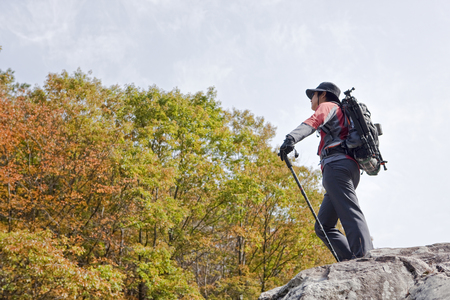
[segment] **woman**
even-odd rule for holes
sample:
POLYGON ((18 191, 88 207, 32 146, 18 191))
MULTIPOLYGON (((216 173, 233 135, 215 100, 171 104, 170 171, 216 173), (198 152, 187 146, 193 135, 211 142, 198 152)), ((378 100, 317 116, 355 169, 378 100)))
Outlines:
MULTIPOLYGON (((315 89, 307 89, 306 93, 311 102, 311 108, 315 113, 286 136, 284 143, 280 148, 281 159, 294 149, 294 145, 317 130, 320 134, 320 141, 318 149, 323 177, 323 185, 326 191, 318 214, 318 218, 340 261, 361 257, 373 248, 369 230, 364 216, 359 206, 355 191, 360 179, 360 171, 357 163, 351 156, 347 155, 345 148, 341 146, 348 134, 345 117, 341 109, 339 100, 340 90, 336 85, 330 82, 323 82, 315 89), (344 236, 336 227, 339 218, 346 234, 344 236)), ((326 238, 316 222, 315 232, 327 246, 326 238)))

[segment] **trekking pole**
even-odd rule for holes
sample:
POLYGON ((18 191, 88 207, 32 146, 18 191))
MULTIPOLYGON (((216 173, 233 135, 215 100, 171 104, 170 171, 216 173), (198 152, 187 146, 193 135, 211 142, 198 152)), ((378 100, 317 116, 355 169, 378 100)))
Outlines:
MULTIPOLYGON (((323 233, 326 239, 327 245, 337 262, 341 262, 340 261, 325 231, 314 210, 305 192, 302 187, 298 178, 289 159, 285 153, 280 153, 277 155, 283 155, 283 158, 287 166, 290 170, 303 196, 307 203, 307 204, 315 219, 315 220, 320 227, 321 232, 323 233)), ((298 152, 294 149, 295 153, 295 157, 298 157, 298 152)))

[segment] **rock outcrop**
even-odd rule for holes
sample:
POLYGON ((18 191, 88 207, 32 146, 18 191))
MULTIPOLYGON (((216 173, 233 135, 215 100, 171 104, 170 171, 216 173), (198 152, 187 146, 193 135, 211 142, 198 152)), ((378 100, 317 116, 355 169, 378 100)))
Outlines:
POLYGON ((372 250, 366 257, 349 261, 332 264, 302 271, 284 286, 262 293, 258 300, 316 300, 320 299, 333 300, 344 299, 351 300, 390 299, 423 300, 441 300, 450 299, 450 242, 421 247, 403 248, 385 248, 372 250))

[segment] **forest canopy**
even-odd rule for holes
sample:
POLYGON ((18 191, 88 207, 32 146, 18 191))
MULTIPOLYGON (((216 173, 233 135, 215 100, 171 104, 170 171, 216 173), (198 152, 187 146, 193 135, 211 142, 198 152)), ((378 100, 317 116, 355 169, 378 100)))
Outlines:
MULTIPOLYGON (((276 129, 263 119, 246 110, 224 110, 213 88, 193 94, 184 94, 177 89, 167 92, 153 85, 145 89, 133 85, 104 87, 99 80, 80 70, 73 73, 49 74, 42 87, 16 83, 13 70, 0 71, 0 265, 0 298, 9 299, 256 299, 261 292, 284 284, 301 270, 333 262, 333 258, 314 232, 314 221, 289 171, 270 144, 276 129)), ((323 196, 320 171, 296 165, 295 170, 316 210, 323 196)))

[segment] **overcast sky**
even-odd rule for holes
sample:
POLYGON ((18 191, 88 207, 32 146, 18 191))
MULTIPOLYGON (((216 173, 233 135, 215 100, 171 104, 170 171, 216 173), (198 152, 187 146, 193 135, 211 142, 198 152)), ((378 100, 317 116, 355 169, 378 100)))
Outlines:
MULTIPOLYGON (((176 87, 186 94, 202 91, 213 85, 224 108, 247 109, 277 127, 277 135, 273 142, 274 147, 282 143, 284 136, 312 114, 304 89, 315 88, 321 81, 333 81, 343 91, 355 86, 354 96, 368 105, 374 122, 382 123, 384 134, 380 139, 380 148, 389 170, 374 177, 363 175, 357 191, 376 248, 418 246, 450 241, 450 202, 448 172, 450 168, 448 127, 450 102, 450 1, 391 0, 387 1, 245 0, 196 1, 184 0, 93 0, 89 1, 33 0, 0 1, 0 70, 10 68, 15 71, 17 81, 42 86, 48 73, 65 70, 72 74, 78 67, 100 79, 105 86, 134 84, 143 88, 154 85, 168 91, 176 87)), ((317 167, 319 159, 315 154, 319 140, 315 134, 296 145, 304 165, 317 167)))

